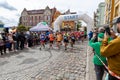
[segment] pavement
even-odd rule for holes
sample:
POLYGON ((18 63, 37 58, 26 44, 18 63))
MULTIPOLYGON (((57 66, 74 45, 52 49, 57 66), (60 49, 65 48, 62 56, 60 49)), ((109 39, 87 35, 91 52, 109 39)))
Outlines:
POLYGON ((6 54, 8 55, 0 56, 0 80, 95 80, 95 75, 90 76, 92 71, 94 75, 94 71, 92 63, 89 62, 92 62, 90 57, 88 57, 88 54, 91 52, 88 50, 87 41, 83 42, 85 43, 77 42, 73 49, 70 46, 67 51, 65 51, 63 46, 62 45, 60 50, 57 49, 55 45, 54 45, 53 49, 49 49, 47 44, 46 49, 39 50, 39 48, 38 46, 30 48, 26 48, 25 50, 17 52, 9 53, 6 54))
POLYGON ((86 74, 86 80, 96 80, 96 77, 94 69, 94 65, 92 61, 92 59, 94 55, 92 51, 92 49, 89 45, 87 48, 87 61, 86 74))

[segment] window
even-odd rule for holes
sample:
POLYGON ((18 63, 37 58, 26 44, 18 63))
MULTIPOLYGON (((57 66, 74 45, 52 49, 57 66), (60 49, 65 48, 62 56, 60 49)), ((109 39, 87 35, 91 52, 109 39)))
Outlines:
POLYGON ((47 16, 44 16, 44 19, 47 20, 47 16))
POLYGON ((24 17, 22 17, 22 21, 24 21, 24 17))
POLYGON ((25 20, 25 15, 24 17, 24 22, 25 20))
POLYGON ((50 16, 47 16, 47 20, 50 21, 50 16))
POLYGON ((41 18, 41 16, 39 16, 39 21, 41 18))
POLYGON ((37 16, 35 16, 35 21, 37 21, 37 16))
POLYGON ((117 17, 119 13, 119 5, 115 7, 115 17, 117 17))

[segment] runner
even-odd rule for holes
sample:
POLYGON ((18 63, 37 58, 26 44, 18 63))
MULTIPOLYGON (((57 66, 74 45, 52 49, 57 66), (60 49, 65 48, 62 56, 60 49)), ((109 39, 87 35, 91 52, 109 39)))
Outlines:
POLYGON ((41 51, 42 45, 44 49, 45 47, 45 41, 46 37, 44 32, 43 31, 40 35, 40 46, 41 44, 40 49, 41 51))
POLYGON ((60 45, 63 43, 61 43, 63 38, 62 34, 59 32, 57 32, 56 38, 57 42, 57 46, 59 50, 60 49, 60 45))
POLYGON ((73 32, 70 36, 71 46, 73 50, 73 45, 75 44, 75 40, 76 38, 74 34, 73 32))
POLYGON ((50 31, 46 31, 45 35, 46 35, 45 43, 46 45, 49 41, 49 37, 50 31))
POLYGON ((52 48, 54 47, 52 46, 54 41, 54 34, 51 32, 50 31, 49 38, 50 45, 49 49, 52 48))
POLYGON ((66 32, 65 32, 63 37, 64 39, 65 50, 67 50, 67 46, 69 42, 69 34, 66 32))
POLYGON ((80 36, 81 34, 81 40, 83 44, 84 41, 84 31, 81 31, 80 36))

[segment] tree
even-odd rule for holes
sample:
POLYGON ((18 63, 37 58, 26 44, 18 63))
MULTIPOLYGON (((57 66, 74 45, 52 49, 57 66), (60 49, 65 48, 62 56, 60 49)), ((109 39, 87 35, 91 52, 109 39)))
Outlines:
POLYGON ((31 27, 26 27, 26 29, 28 32, 30 28, 33 28, 31 27))
POLYGON ((79 29, 80 28, 82 27, 82 22, 80 21, 78 21, 77 24, 77 32, 79 29))
POLYGON ((26 27, 22 25, 19 25, 17 28, 18 31, 22 32, 27 31, 26 27))

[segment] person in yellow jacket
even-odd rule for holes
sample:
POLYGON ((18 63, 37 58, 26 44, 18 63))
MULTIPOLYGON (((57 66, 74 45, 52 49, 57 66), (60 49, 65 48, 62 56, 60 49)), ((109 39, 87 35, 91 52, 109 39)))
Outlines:
POLYGON ((54 47, 52 46, 54 41, 54 36, 53 32, 50 32, 49 37, 48 35, 50 44, 49 49, 54 47))
MULTIPOLYGON (((101 48, 100 52, 101 50, 101 55, 107 57, 108 63, 108 68, 114 73, 118 76, 120 77, 120 17, 119 17, 116 23, 117 25, 118 36, 113 40, 109 42, 109 45, 108 42, 109 36, 106 32, 104 36, 105 37, 103 41, 102 42, 101 48)), ((108 80, 120 80, 120 79, 119 79, 114 76, 110 74, 109 73, 108 80)), ((111 34, 113 34, 112 32, 111 34)))
POLYGON ((58 32, 56 36, 57 45, 58 49, 60 49, 60 45, 63 43, 61 43, 63 39, 62 33, 58 32))

